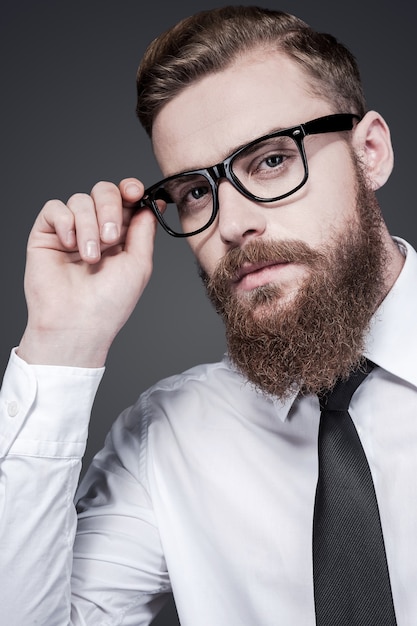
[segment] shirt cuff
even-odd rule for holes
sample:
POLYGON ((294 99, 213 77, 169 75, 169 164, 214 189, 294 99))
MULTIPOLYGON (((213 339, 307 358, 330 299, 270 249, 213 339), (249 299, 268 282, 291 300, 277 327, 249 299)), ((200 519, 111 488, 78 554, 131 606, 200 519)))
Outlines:
POLYGON ((104 368, 85 368, 61 366, 29 365, 19 357, 13 348, 6 370, 0 394, 0 458, 8 454, 19 455, 81 458, 85 450, 90 414, 97 390, 104 372, 104 368))

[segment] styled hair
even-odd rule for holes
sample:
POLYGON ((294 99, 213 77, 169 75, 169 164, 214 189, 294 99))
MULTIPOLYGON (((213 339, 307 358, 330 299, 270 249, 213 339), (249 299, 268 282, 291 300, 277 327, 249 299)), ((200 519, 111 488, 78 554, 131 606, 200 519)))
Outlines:
POLYGON ((257 49, 281 52, 300 65, 306 76, 306 88, 313 94, 331 103, 335 112, 348 112, 363 116, 367 110, 358 66, 352 53, 332 35, 315 31, 301 19, 284 12, 252 6, 227 6, 222 8, 202 11, 184 19, 152 41, 145 52, 137 73, 137 115, 146 132, 151 136, 153 122, 160 109, 188 86, 207 75, 219 72, 231 65, 240 56, 257 49))

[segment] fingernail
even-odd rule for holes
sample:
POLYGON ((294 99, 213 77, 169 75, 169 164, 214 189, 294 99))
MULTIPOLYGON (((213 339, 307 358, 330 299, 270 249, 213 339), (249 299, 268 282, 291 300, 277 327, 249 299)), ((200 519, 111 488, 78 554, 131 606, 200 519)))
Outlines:
POLYGON ((90 240, 86 242, 86 248, 85 246, 86 251, 86 255, 87 257, 92 259, 97 258, 99 254, 98 251, 98 246, 95 240, 90 240))
POLYGON ((118 236, 118 228, 116 224, 116 223, 111 222, 103 223, 101 235, 102 236, 102 240, 107 242, 111 242, 116 240, 118 236))
POLYGON ((125 189, 125 193, 126 193, 129 195, 136 195, 140 193, 141 191, 140 187, 136 184, 134 183, 130 183, 126 185, 125 189))

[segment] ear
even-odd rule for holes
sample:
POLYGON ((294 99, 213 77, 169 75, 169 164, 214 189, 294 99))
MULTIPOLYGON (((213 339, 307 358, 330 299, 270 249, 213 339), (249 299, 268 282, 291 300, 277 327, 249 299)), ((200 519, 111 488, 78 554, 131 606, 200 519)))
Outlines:
POLYGON ((374 191, 383 186, 388 179, 393 169, 394 159, 389 128, 382 116, 374 111, 369 111, 355 127, 352 136, 352 146, 364 166, 367 177, 374 191))

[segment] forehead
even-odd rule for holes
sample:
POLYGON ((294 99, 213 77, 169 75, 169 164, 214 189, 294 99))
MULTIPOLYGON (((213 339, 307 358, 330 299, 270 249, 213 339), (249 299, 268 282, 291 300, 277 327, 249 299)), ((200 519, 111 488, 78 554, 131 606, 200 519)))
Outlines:
POLYGON ((219 162, 239 146, 257 137, 279 128, 284 128, 298 124, 331 112, 330 104, 314 95, 311 90, 306 75, 296 63, 283 54, 275 51, 259 50, 238 58, 234 63, 223 71, 209 75, 186 88, 163 107, 156 117, 153 128, 153 145, 155 154, 164 176, 195 168, 207 166, 219 162))

